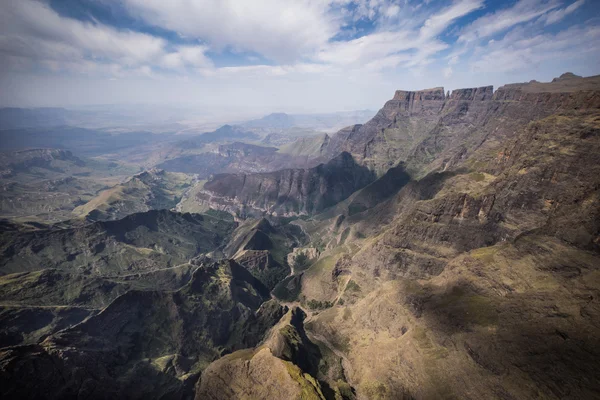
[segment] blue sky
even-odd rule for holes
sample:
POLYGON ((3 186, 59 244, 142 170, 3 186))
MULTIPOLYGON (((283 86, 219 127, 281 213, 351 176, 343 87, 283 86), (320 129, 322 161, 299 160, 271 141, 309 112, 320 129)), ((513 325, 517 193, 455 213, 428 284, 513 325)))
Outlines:
POLYGON ((92 104, 167 104, 209 108, 213 110, 243 108, 263 112, 279 111, 302 112, 378 108, 398 89, 412 90, 438 86, 448 89, 532 80, 549 80, 566 71, 587 75, 600 74, 600 0, 458 0, 452 1, 334 0, 4 0, 0 12, 0 105, 35 106, 70 106, 92 104))

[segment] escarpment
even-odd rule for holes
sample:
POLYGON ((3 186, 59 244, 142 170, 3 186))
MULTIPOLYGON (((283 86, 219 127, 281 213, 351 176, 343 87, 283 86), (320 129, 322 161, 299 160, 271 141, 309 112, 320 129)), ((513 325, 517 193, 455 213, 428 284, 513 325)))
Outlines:
POLYGON ((240 214, 267 213, 275 215, 313 215, 348 197, 352 193, 399 165, 414 179, 419 179, 431 172, 455 169, 476 151, 494 146, 497 141, 511 140, 530 123, 560 112, 572 110, 592 110, 600 107, 600 93, 595 88, 597 77, 577 78, 542 84, 537 82, 502 86, 495 93, 492 86, 452 90, 447 95, 442 87, 418 91, 398 91, 369 122, 343 129, 329 139, 320 152, 330 158, 332 162, 310 169, 291 169, 259 174, 224 174, 214 176, 197 196, 197 201, 209 207, 240 214))
POLYGON ((374 174, 365 167, 357 164, 349 153, 343 152, 329 162, 310 169, 288 169, 270 173, 252 174, 228 174, 218 175, 204 185, 204 190, 197 194, 197 201, 202 202, 213 208, 248 215, 255 213, 266 213, 285 216, 314 214, 343 200, 354 192, 370 183, 374 178, 374 174))
MULTIPOLYGON (((492 86, 454 90, 448 95, 444 95, 444 87, 419 91, 397 91, 393 99, 387 102, 374 118, 365 124, 340 131, 330 142, 328 154, 333 155, 341 151, 347 151, 355 157, 358 163, 367 166, 379 175, 401 162, 405 162, 408 170, 418 177, 438 168, 443 168, 453 155, 466 149, 471 152, 489 135, 509 137, 532 121, 544 118, 560 110, 591 109, 600 107, 600 96, 595 88, 597 77, 592 77, 545 84, 536 83, 505 85, 494 92, 492 86)), ((464 159, 467 154, 460 154, 464 159)))

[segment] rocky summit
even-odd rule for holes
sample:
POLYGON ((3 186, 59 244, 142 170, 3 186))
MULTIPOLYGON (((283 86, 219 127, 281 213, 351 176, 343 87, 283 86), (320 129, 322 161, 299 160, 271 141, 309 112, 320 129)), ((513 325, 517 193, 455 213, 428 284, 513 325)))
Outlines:
MULTIPOLYGON (((62 201, 59 222, 27 211, 9 214, 0 223, 0 392, 3 398, 100 399, 126 398, 163 399, 591 399, 600 396, 600 78, 565 74, 549 83, 532 82, 445 91, 442 87, 418 91, 398 90, 370 121, 331 133, 287 140, 281 148, 260 146, 254 129, 286 129, 296 123, 283 113, 221 130, 235 141, 216 145, 209 151, 160 161, 161 168, 134 173, 105 187, 106 177, 92 189, 76 182, 96 179, 90 168, 98 160, 82 159, 68 151, 47 149, 10 152, 0 158, 7 185, 21 185, 71 176, 81 198, 77 205, 62 201)), ((204 146, 212 140, 210 135, 197 139, 204 146)))

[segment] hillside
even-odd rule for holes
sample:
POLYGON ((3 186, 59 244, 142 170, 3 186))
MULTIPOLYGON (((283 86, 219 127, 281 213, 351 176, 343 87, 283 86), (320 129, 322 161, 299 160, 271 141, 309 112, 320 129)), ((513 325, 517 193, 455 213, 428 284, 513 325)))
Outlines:
POLYGON ((205 253, 218 249, 233 227, 233 221, 218 218, 213 216, 194 214, 182 214, 164 210, 153 210, 148 212, 132 214, 120 220, 95 222, 71 228, 61 229, 53 228, 30 231, 2 232, 0 238, 0 254, 2 254, 0 265, 0 275, 18 272, 38 270, 42 267, 102 275, 119 275, 175 266, 186 262, 200 253, 205 253))
POLYGON ((181 199, 184 192, 193 184, 193 178, 188 175, 183 174, 166 172, 162 170, 153 169, 133 176, 128 180, 102 192, 87 203, 77 207, 72 211, 75 215, 85 217, 90 220, 108 220, 119 219, 134 213, 147 211, 153 209, 173 209, 181 199))

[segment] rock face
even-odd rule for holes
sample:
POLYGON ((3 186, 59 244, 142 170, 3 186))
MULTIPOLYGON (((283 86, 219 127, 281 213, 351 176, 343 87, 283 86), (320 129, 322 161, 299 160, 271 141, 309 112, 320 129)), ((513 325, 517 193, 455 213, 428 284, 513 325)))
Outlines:
POLYGON ((242 214, 263 213, 285 216, 314 214, 344 199, 373 180, 373 175, 367 168, 357 165, 350 154, 344 152, 327 163, 307 170, 303 169, 292 169, 260 174, 228 174, 218 175, 204 185, 204 190, 197 195, 197 200, 206 204, 213 208, 242 214))
POLYGON ((381 175, 400 162, 406 162, 406 168, 414 174, 422 175, 436 168, 445 168, 457 153, 464 158, 478 146, 492 132, 496 137, 508 136, 533 120, 541 119, 561 110, 597 108, 600 102, 597 78, 574 78, 550 84, 534 83, 501 86, 494 94, 492 86, 454 90, 449 96, 445 96, 443 87, 415 92, 397 91, 392 100, 388 101, 373 119, 363 125, 358 125, 341 131, 333 137, 329 146, 329 154, 334 155, 342 151, 350 152, 360 164, 367 166, 381 175))
POLYGON ((254 351, 246 350, 236 352, 215 362, 208 367, 198 383, 196 391, 196 399, 224 399, 241 398, 266 399, 270 398, 323 400, 327 398, 341 398, 340 393, 333 393, 326 398, 320 383, 315 377, 318 373, 317 369, 322 357, 318 347, 307 338, 302 321, 304 314, 300 309, 296 308, 289 311, 272 330, 269 336, 261 346, 254 351), (227 386, 221 383, 228 382, 227 386))
POLYGON ((317 248, 311 247, 305 248, 294 248, 293 252, 289 253, 287 257, 287 261, 289 265, 295 268, 302 268, 307 266, 305 265, 296 265, 296 258, 300 255, 305 258, 306 262, 315 261, 319 256, 319 252, 317 248))
MULTIPOLYGON (((600 386, 594 376, 599 364, 595 345, 600 339, 600 330, 594 321, 600 314, 597 274, 600 263, 600 92, 595 88, 600 79, 570 77, 553 82, 506 85, 491 96, 489 88, 456 92, 446 96, 438 125, 415 149, 420 150, 405 157, 405 164, 412 174, 410 182, 396 186, 397 192, 353 214, 347 204, 303 225, 311 237, 326 239, 320 260, 303 273, 297 299, 315 299, 336 304, 312 318, 307 331, 323 339, 345 355, 350 366, 348 377, 359 398, 469 398, 478 397, 498 399, 523 398, 594 398, 600 396, 600 386), (342 244, 329 232, 350 232, 342 244), (465 106, 465 115, 459 116, 455 108, 465 106), (468 120, 477 128, 464 130, 468 120), (465 141, 453 147, 456 137, 465 141)), ((405 108, 427 115, 437 96, 430 94, 398 96, 410 100, 405 108)), ((374 141, 385 138, 377 133, 374 141)))

